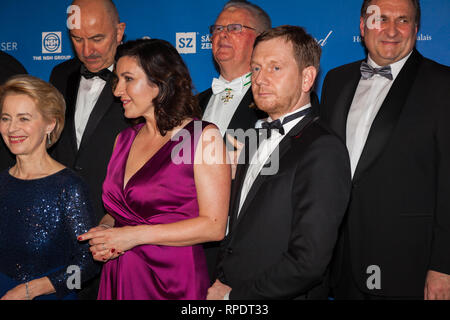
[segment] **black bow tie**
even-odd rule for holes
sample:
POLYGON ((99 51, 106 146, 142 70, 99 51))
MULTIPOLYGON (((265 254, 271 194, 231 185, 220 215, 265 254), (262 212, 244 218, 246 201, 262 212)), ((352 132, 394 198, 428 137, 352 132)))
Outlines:
POLYGON ((390 80, 394 80, 391 72, 391 68, 390 66, 386 66, 379 68, 375 68, 371 66, 365 62, 362 62, 360 69, 363 81, 369 79, 375 75, 376 74, 378 74, 390 80))
POLYGON ((267 130, 267 138, 270 138, 272 130, 278 130, 278 132, 282 135, 286 134, 283 125, 284 125, 291 121, 303 116, 307 114, 311 111, 311 107, 308 107, 308 108, 288 116, 283 119, 283 122, 280 121, 280 119, 274 120, 276 121, 268 122, 266 121, 261 124, 262 128, 267 130))
POLYGON ((94 72, 89 71, 84 65, 82 65, 80 70, 80 74, 85 78, 87 79, 91 79, 96 76, 97 76, 104 80, 104 81, 108 81, 110 74, 111 76, 111 72, 110 70, 106 68, 94 73, 94 72))

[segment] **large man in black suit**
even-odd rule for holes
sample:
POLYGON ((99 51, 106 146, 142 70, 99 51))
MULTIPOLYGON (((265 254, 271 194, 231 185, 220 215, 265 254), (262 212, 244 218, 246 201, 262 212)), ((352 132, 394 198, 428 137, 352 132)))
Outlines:
POLYGON ((281 26, 260 35, 256 40, 252 60, 252 88, 257 106, 268 114, 271 121, 263 123, 263 128, 269 128, 270 133, 263 129, 259 130, 260 143, 256 152, 249 156, 250 162, 238 165, 230 203, 230 231, 222 243, 218 268, 218 279, 208 291, 208 299, 250 299, 290 299, 327 298, 327 291, 323 289, 323 283, 336 241, 339 227, 347 207, 351 186, 348 155, 344 144, 319 123, 314 111, 317 106, 310 104, 310 92, 318 71, 321 50, 315 39, 299 27, 281 26))
POLYGON ((450 299, 450 127, 448 123, 450 119, 450 68, 425 58, 414 48, 420 20, 420 5, 418 0, 365 0, 362 6, 360 28, 368 54, 367 60, 349 64, 330 71, 323 84, 321 112, 322 116, 346 143, 350 154, 353 182, 351 201, 337 248, 332 270, 332 282, 336 298, 347 299, 388 299, 393 298, 434 299, 450 299))
MULTIPOLYGON (((102 200, 102 186, 106 173, 107 166, 112 152, 115 139, 119 132, 129 126, 123 114, 123 107, 119 100, 115 99, 112 92, 112 71, 117 47, 121 42, 124 34, 125 24, 119 22, 119 16, 116 8, 111 0, 75 0, 72 4, 80 7, 80 29, 70 29, 70 34, 77 57, 54 67, 50 77, 50 82, 64 94, 66 102, 66 120, 65 127, 59 140, 54 147, 52 154, 56 160, 78 172, 87 183, 90 189, 94 211, 97 221, 101 220, 105 213, 102 200)), ((98 290, 98 277, 84 287, 78 296, 82 299, 96 299, 98 290)))
MULTIPOLYGON (((213 78, 212 87, 201 93, 198 97, 204 120, 215 123, 227 141, 231 137, 236 138, 230 131, 226 138, 226 131, 241 129, 245 131, 254 127, 258 119, 267 117, 265 113, 253 107, 253 96, 251 86, 250 62, 254 41, 257 35, 271 27, 270 17, 259 7, 249 2, 243 1, 229 1, 223 8, 214 25, 209 28, 212 36, 212 51, 215 63, 220 72, 220 78, 213 78)), ((215 280, 215 268, 219 246, 219 242, 211 242, 204 245, 208 268, 211 280, 215 280)))
MULTIPOLYGON (((12 76, 20 74, 27 74, 27 72, 20 62, 10 55, 0 50, 0 86, 4 83, 12 76)), ((14 165, 15 161, 15 157, 10 153, 8 149, 4 143, 4 141, 0 141, 0 172, 14 165)))
POLYGON ((81 12, 81 28, 70 30, 70 34, 77 57, 54 67, 49 80, 65 97, 67 106, 65 127, 59 140, 52 151, 52 155, 60 162, 76 171, 83 177, 90 187, 97 221, 101 220, 105 213, 102 201, 102 185, 106 174, 106 170, 117 134, 128 126, 123 114, 123 109, 120 101, 116 100, 112 92, 112 73, 116 48, 121 43, 124 32, 125 24, 119 22, 119 16, 113 3, 109 0, 75 0, 72 5, 79 5, 81 12))

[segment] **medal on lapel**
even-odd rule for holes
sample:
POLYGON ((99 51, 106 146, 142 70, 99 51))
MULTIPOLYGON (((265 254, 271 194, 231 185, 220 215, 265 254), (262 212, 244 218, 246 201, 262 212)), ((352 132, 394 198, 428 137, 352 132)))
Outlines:
POLYGON ((222 96, 221 99, 223 102, 223 103, 227 103, 234 97, 231 93, 232 89, 228 88, 226 88, 225 91, 225 96, 222 96))

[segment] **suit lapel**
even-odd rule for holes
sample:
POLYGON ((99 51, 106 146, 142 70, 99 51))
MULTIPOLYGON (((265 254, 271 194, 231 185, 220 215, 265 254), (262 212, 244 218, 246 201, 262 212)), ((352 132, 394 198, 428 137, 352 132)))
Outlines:
POLYGON ((77 71, 70 74, 67 81, 66 94, 66 122, 65 124, 68 138, 70 142, 70 146, 75 155, 77 153, 77 149, 75 123, 75 113, 77 97, 81 78, 79 71, 77 68, 77 71))
MULTIPOLYGON (((253 121, 255 116, 254 111, 250 108, 250 104, 253 103, 253 96, 251 86, 242 99, 233 115, 232 119, 228 125, 228 129, 248 128, 249 123, 253 121)), ((253 122, 252 127, 253 127, 254 123, 253 122)))
POLYGON ((202 117, 204 113, 211 97, 213 93, 211 88, 209 88, 209 89, 199 95, 199 104, 201 111, 202 115, 202 117))
POLYGON ((88 121, 81 141, 79 151, 82 150, 85 145, 92 135, 98 125, 100 121, 111 106, 114 101, 114 97, 112 93, 111 76, 106 83, 93 109, 91 113, 88 121))
POLYGON ((330 125, 332 128, 336 128, 336 132, 345 144, 346 140, 346 136, 347 118, 353 99, 355 93, 361 77, 361 74, 359 68, 360 63, 356 63, 354 71, 352 70, 350 77, 345 83, 339 96, 336 101, 336 105, 334 109, 334 113, 330 121, 331 121, 330 125))
POLYGON ((236 174, 232 189, 230 201, 231 205, 230 210, 230 224, 229 229, 231 230, 237 218, 237 214, 238 214, 241 195, 242 188, 245 178, 246 174, 248 170, 250 161, 257 150, 257 148, 249 148, 247 144, 244 152, 241 153, 239 163, 243 164, 239 164, 236 170, 236 174), (244 162, 242 163, 242 158, 244 158, 244 162))
POLYGON ((423 58, 415 49, 395 80, 392 86, 372 124, 368 137, 354 174, 353 181, 357 181, 360 177, 362 173, 366 171, 378 157, 382 152, 388 141, 397 123, 404 105, 406 101, 415 78, 419 68, 419 65, 423 58))
MULTIPOLYGON (((280 143, 271 155, 269 159, 274 159, 273 155, 275 152, 279 152, 278 161, 280 161, 286 153, 291 147, 293 137, 297 137, 301 135, 302 131, 312 123, 318 119, 314 109, 314 111, 307 115, 293 128, 289 132, 281 141, 280 143)), ((268 177, 271 177, 268 175, 263 175, 259 174, 256 178, 249 191, 244 202, 241 210, 239 215, 235 221, 233 225, 233 229, 235 229, 246 213, 248 207, 253 200, 257 194, 260 188, 268 177)), ((248 163, 245 170, 241 178, 240 185, 235 187, 239 188, 239 197, 235 199, 235 208, 234 212, 237 217, 240 199, 240 191, 242 188, 242 184, 245 178, 246 173, 248 169, 248 163)))

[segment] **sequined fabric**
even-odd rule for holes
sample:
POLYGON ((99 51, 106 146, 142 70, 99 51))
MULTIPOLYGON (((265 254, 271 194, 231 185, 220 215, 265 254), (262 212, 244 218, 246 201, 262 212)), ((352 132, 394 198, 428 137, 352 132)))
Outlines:
POLYGON ((68 273, 67 268, 72 265, 80 267, 81 282, 91 278, 100 271, 94 262, 90 253, 88 243, 81 243, 77 242, 77 236, 87 231, 95 225, 94 219, 86 188, 79 177, 69 169, 63 169, 57 173, 40 179, 30 180, 23 180, 17 179, 10 175, 7 170, 0 173, 0 296, 16 285, 47 275, 56 290, 54 297, 60 299, 72 292, 67 285, 68 277, 72 286, 76 284, 73 271, 68 273))

